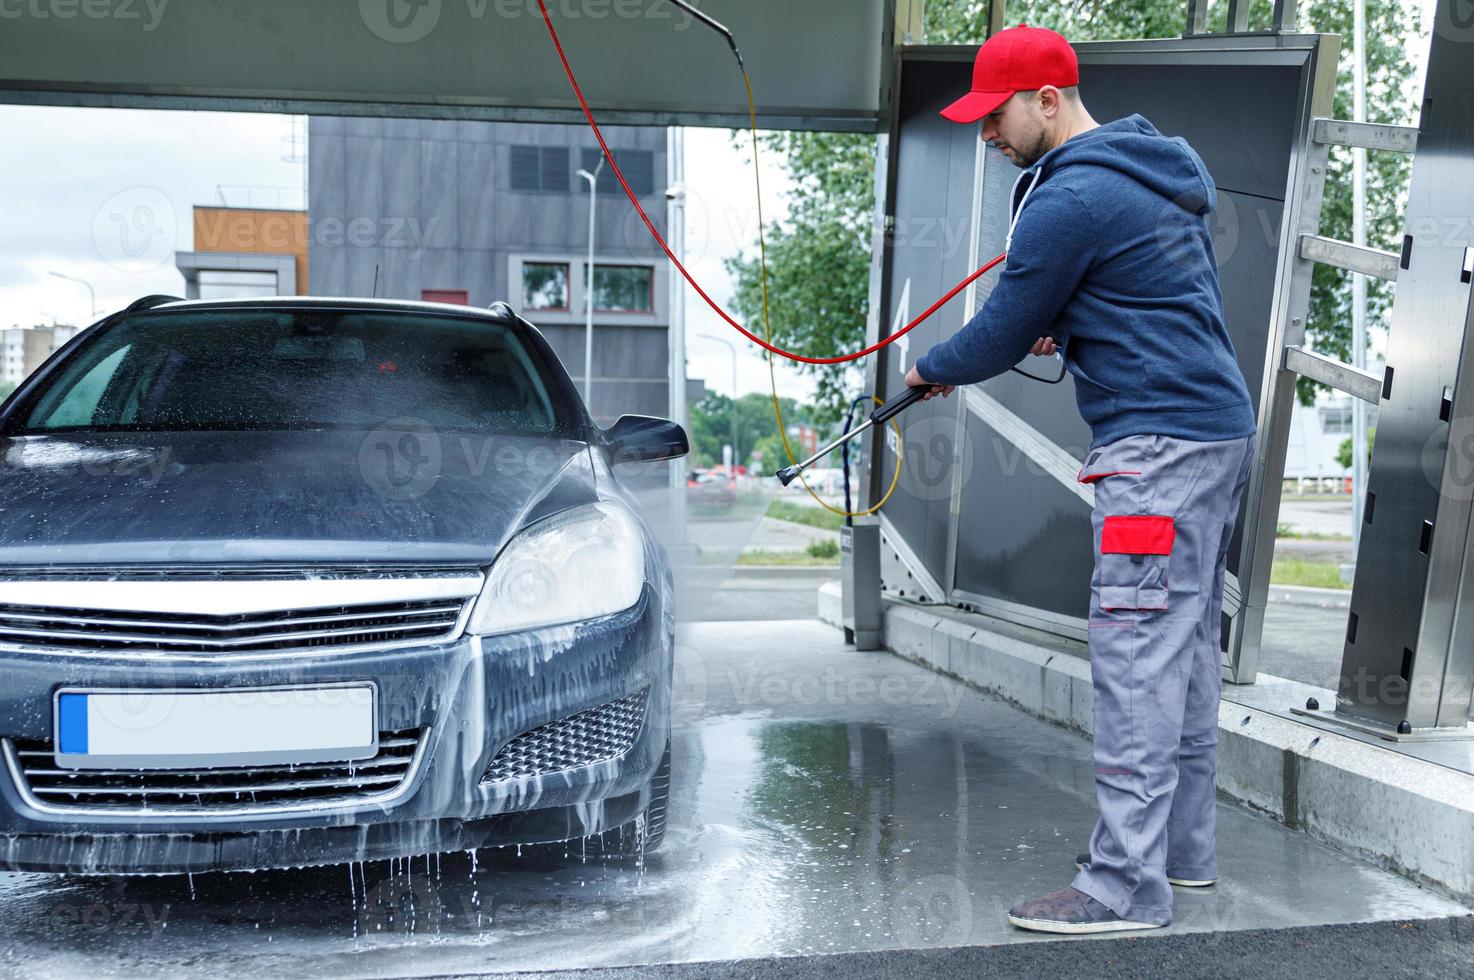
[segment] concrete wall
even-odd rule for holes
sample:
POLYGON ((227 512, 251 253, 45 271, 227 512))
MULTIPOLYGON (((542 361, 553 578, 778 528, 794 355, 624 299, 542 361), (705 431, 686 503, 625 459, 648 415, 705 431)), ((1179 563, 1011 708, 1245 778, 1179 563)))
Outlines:
MULTIPOLYGON (((420 300, 424 290, 465 290, 473 307, 503 299, 522 312, 521 261, 569 262, 569 308, 566 312, 528 311, 525 315, 547 335, 569 373, 581 384, 585 364, 581 268, 588 251, 588 184, 572 172, 582 165, 582 150, 598 146, 585 126, 463 121, 311 117, 309 128, 309 294, 371 296, 386 297, 420 300), (568 146, 568 186, 564 191, 513 191, 509 180, 513 145, 568 146)), ((625 413, 666 415, 668 406, 668 327, 666 261, 622 192, 601 191, 597 195, 595 263, 650 264, 654 270, 654 310, 649 313, 595 314, 591 410, 602 425, 625 413)), ((662 127, 609 127, 604 133, 617 162, 621 150, 649 150, 653 156, 653 187, 640 201, 658 229, 665 234, 666 130, 662 127)))

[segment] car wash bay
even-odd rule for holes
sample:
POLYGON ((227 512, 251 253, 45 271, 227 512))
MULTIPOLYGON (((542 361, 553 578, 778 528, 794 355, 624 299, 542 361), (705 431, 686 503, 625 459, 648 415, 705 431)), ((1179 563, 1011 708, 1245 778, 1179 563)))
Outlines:
MULTIPOLYGON (((690 622, 680 628, 671 821, 664 847, 640 866, 483 851, 360 866, 150 878, 0 876, 0 900, 7 912, 0 971, 13 976, 155 975, 405 976, 758 959, 816 954, 1047 942, 1050 937, 1013 930, 1003 917, 1010 904, 1067 883, 1093 822, 1095 810, 1089 740, 888 652, 855 652, 834 627, 807 620, 690 622)), ((1175 922, 1160 932, 1223 945, 1241 930, 1461 916, 1468 909, 1244 809, 1221 802, 1218 817, 1222 882, 1207 891, 1176 890, 1175 922)))

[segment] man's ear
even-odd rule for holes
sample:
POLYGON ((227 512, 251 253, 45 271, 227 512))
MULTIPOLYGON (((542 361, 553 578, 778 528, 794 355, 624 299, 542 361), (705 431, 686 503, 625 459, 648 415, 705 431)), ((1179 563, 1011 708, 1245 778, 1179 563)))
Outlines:
POLYGON ((1041 109, 1046 118, 1053 118, 1059 110, 1064 97, 1057 87, 1046 85, 1037 90, 1041 109))

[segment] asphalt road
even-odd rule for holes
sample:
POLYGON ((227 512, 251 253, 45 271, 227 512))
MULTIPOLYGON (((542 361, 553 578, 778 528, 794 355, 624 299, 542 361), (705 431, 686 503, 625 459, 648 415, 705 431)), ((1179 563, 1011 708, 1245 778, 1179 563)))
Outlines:
POLYGON ((1042 944, 974 946, 943 949, 881 951, 810 957, 676 964, 624 968, 500 975, 510 980, 728 980, 808 980, 812 978, 843 978, 847 980, 913 980, 917 977, 1013 978, 1026 977, 1086 977, 1185 980, 1228 977, 1281 978, 1351 978, 1461 980, 1474 976, 1474 918, 1466 917, 1161 937, 1149 936, 1042 944))

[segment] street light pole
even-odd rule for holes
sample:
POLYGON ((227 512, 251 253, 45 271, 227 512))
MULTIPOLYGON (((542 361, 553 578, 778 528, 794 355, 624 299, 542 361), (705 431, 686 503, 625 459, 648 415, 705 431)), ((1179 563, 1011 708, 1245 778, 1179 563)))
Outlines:
POLYGON ((731 354, 732 364, 732 405, 730 413, 731 422, 732 462, 729 468, 729 477, 735 478, 735 469, 738 458, 738 418, 737 353, 735 345, 723 339, 708 335, 702 334, 701 338, 727 347, 731 354))
MULTIPOLYGON (((685 309, 684 281, 673 273, 668 275, 669 319, 668 349, 669 369, 669 414, 671 419, 683 426, 688 426, 686 398, 685 309)), ((667 128, 667 228, 671 249, 678 258, 684 259, 685 226, 684 133, 682 127, 675 126, 667 128)), ((671 535, 674 542, 684 544, 686 535, 686 507, 687 465, 685 461, 672 461, 669 474, 671 485, 671 535)))
POLYGON ((602 154, 593 173, 581 168, 576 173, 588 182, 590 195, 589 206, 588 252, 587 271, 584 283, 584 294, 586 310, 584 392, 584 399, 590 415, 592 415, 591 388, 593 322, 593 298, 596 203, 596 182, 604 161, 602 154))
MULTIPOLYGON (((1364 516, 1367 469, 1367 402, 1353 396, 1352 456, 1353 464, 1352 535, 1353 539, 1352 568, 1357 560, 1364 516)), ((1354 0, 1353 121, 1365 122, 1366 49, 1365 0, 1354 0)), ((1353 298, 1352 307, 1353 334, 1352 347, 1352 365, 1365 370, 1367 339, 1367 281, 1361 274, 1352 273, 1353 298)), ((1365 148, 1355 147, 1353 151, 1353 244, 1364 247, 1367 239, 1366 214, 1367 157, 1365 148)))
POLYGON ((81 284, 89 290, 91 315, 95 319, 97 316, 97 308, 94 287, 86 280, 82 279, 55 271, 50 271, 48 275, 61 279, 81 284))

